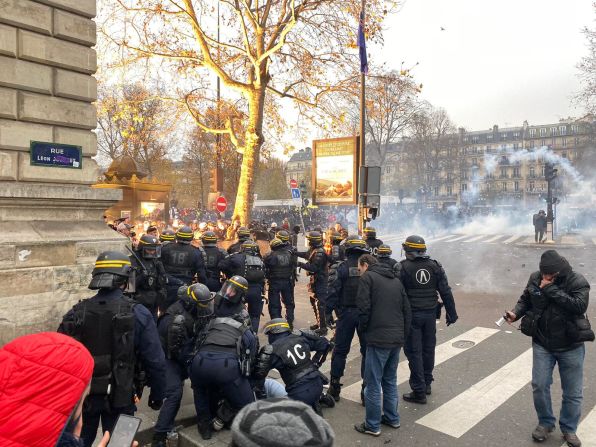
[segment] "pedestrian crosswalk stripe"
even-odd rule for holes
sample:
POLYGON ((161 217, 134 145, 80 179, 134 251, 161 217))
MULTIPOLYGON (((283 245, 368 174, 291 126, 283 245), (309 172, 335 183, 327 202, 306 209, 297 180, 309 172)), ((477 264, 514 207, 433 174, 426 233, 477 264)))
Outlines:
POLYGON ((465 240, 462 242, 467 243, 474 242, 484 238, 488 235, 481 235, 477 236, 470 238, 472 239, 465 240))
POLYGON ((430 241, 431 243, 447 239, 453 237, 458 236, 455 234, 448 234, 450 235, 443 236, 436 238, 431 238, 430 241))
POLYGON ((593 238, 592 241, 596 246, 596 238, 593 238))
MULTIPOLYGON (((453 344, 459 340, 471 341, 475 343, 468 346, 472 347, 485 340, 499 331, 498 329, 480 327, 476 327, 449 340, 435 347, 435 366, 438 365, 463 352, 470 348, 469 347, 461 348, 454 347, 453 344)), ((360 402, 360 393, 362 384, 362 380, 357 382, 342 389, 341 394, 342 397, 356 402, 360 402)), ((402 360, 398 366, 398 385, 408 381, 409 377, 409 369, 407 360, 402 360)))
POLYGON ((496 235, 493 237, 484 241, 486 243, 494 242, 495 241, 501 238, 506 235, 498 234, 500 235, 496 235))
MULTIPOLYGON (((583 419, 579 425, 576 433, 582 442, 585 447, 596 446, 596 407, 594 407, 588 415, 583 419)), ((567 447, 567 443, 563 443, 562 447, 567 447)))
POLYGON ((521 237, 523 237, 519 235, 515 235, 504 241, 503 242, 503 243, 508 244, 513 242, 521 237))
POLYGON ((448 242, 453 242, 461 240, 469 237, 469 235, 464 235, 451 239, 446 239, 443 241, 448 242))
POLYGON ((454 437, 459 438, 476 425, 516 393, 531 380, 532 356, 532 349, 529 349, 512 361, 435 410, 415 422, 419 424, 454 437))

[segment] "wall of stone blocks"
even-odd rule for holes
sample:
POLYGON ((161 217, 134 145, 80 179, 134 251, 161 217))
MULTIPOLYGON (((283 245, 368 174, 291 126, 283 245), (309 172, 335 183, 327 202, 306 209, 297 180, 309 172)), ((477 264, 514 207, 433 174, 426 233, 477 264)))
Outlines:
POLYGON ((121 198, 121 190, 94 190, 88 186, 95 183, 100 172, 92 157, 96 154, 96 115, 97 83, 93 75, 97 69, 96 42, 96 0, 0 0, 0 285, 0 345, 17 336, 34 331, 54 329, 61 316, 78 300, 93 294, 87 288, 94 260, 101 251, 112 249, 123 250, 126 240, 105 225, 102 218, 103 212, 121 198), (82 169, 30 166, 30 141, 54 142, 81 146, 83 151, 82 169))

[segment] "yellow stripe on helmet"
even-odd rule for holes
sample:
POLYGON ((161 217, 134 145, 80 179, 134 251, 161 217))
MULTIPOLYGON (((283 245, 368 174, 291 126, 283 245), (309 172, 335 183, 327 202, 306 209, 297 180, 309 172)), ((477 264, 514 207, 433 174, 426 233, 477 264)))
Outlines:
POLYGON ((289 323, 285 322, 282 322, 278 323, 274 323, 267 325, 265 329, 266 329, 279 326, 283 327, 290 328, 289 323))
POLYGON ((248 288, 248 287, 231 279, 229 279, 229 281, 239 287, 244 290, 247 290, 248 288))
POLYGON ((361 245, 366 245, 366 242, 362 240, 358 239, 354 239, 349 241, 350 244, 361 245))
POLYGON ((418 249, 426 249, 426 245, 424 244, 420 244, 409 242, 405 242, 404 245, 411 248, 418 249))
POLYGON ((114 264, 127 265, 131 265, 131 262, 127 260, 99 260, 95 262, 95 264, 96 266, 106 264, 114 264))
POLYGON ((105 264, 103 265, 95 265, 95 268, 111 268, 115 267, 120 268, 127 264, 105 264))
POLYGON ((191 237, 195 234, 193 233, 188 233, 178 232, 177 231, 176 236, 189 237, 191 237))
POLYGON ((372 228, 367 228, 369 227, 363 229, 365 230, 362 231, 367 232, 376 232, 376 229, 372 228))

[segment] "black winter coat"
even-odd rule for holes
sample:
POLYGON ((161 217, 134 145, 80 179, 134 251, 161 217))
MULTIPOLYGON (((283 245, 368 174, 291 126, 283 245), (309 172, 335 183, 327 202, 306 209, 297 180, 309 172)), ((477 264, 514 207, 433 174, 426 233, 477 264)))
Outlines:
POLYGON ((533 336, 533 341, 548 350, 554 352, 559 352, 573 349, 581 345, 570 340, 568 336, 570 326, 575 325, 574 320, 585 314, 589 303, 589 293, 590 285, 582 275, 573 271, 569 265, 555 280, 552 284, 540 289, 541 275, 539 271, 533 273, 530 277, 526 288, 519 299, 513 311, 518 320, 528 313, 539 314, 537 329, 537 334, 533 336))
POLYGON ((367 346, 372 346, 380 348, 394 348, 403 346, 409 332, 411 321, 411 310, 407 295, 401 282, 390 269, 382 265, 377 264, 369 267, 367 271, 361 276, 357 297, 360 329, 364 332, 367 346))

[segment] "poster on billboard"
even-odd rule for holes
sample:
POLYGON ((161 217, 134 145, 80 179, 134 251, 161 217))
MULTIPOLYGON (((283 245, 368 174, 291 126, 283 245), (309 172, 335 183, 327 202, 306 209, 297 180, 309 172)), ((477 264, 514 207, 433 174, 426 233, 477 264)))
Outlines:
POLYGON ((358 137, 344 137, 338 138, 313 141, 313 158, 312 169, 313 191, 313 201, 315 205, 338 204, 352 205, 357 203, 357 183, 358 151, 358 137))
POLYGON ((163 214, 165 207, 165 203, 155 202, 141 202, 141 214, 143 218, 150 220, 164 220, 163 214))

